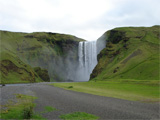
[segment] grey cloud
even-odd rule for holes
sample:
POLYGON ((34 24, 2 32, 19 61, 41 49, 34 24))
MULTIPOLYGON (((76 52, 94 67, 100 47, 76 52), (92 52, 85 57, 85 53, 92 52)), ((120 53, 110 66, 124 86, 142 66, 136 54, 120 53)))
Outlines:
MULTIPOLYGON (((30 16, 29 18, 27 11, 20 6, 20 4, 16 4, 17 0, 0 0, 0 29, 6 30, 26 32, 42 31, 46 31, 57 32, 75 35, 82 38, 85 37, 88 39, 93 38, 91 39, 96 39, 101 36, 98 33, 100 31, 105 31, 116 27, 131 26, 151 26, 156 24, 160 24, 160 15, 159 17, 160 10, 159 5, 160 1, 158 0, 113 0, 113 4, 115 6, 108 11, 107 11, 102 15, 99 17, 83 23, 73 23, 72 20, 72 16, 65 14, 60 18, 55 15, 54 13, 59 11, 51 11, 45 10, 49 12, 47 13, 46 11, 47 16, 44 16, 44 14, 45 13, 36 15, 35 11, 31 19, 30 16), (89 30, 94 30, 93 34, 97 32, 97 36, 97 37, 94 38, 90 35, 86 36, 86 32, 89 30)), ((60 7, 61 7, 58 1, 46 0, 47 4, 53 5, 54 8, 55 4, 60 7)), ((96 6, 98 7, 94 9, 99 9, 97 8, 101 6, 96 6)), ((42 7, 42 9, 48 9, 43 7, 42 7)), ((35 4, 35 8, 36 10, 36 6, 35 4)), ((88 8, 89 10, 89 6, 88 4, 88 8)), ((81 18, 82 20, 85 18, 81 18)), ((112 0, 109 1, 112 2, 112 0)), ((63 2, 62 0, 60 1, 63 2)))

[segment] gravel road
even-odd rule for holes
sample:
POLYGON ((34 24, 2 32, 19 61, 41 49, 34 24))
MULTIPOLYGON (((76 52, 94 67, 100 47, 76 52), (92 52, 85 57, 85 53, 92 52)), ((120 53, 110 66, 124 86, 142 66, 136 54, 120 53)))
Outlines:
POLYGON ((35 101, 36 103, 35 111, 38 112, 44 111, 44 107, 47 106, 51 106, 57 109, 57 111, 50 112, 42 114, 44 115, 42 116, 50 120, 58 119, 58 116, 62 114, 70 113, 78 111, 93 114, 100 117, 100 119, 110 120, 119 119, 142 119, 146 120, 151 119, 155 120, 160 118, 159 113, 159 104, 157 103, 143 103, 137 102, 118 99, 115 98, 105 97, 94 95, 83 93, 66 90, 48 85, 43 83, 39 83, 37 84, 19 85, 0 87, 1 93, 1 97, 0 102, 1 104, 5 104, 9 99, 14 99, 14 94, 25 94, 37 96, 39 98, 35 101))

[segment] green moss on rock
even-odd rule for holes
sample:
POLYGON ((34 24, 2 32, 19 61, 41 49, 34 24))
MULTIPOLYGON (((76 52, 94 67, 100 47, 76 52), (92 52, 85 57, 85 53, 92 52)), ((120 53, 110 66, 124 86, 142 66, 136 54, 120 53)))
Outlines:
POLYGON ((43 81, 48 82, 50 81, 50 76, 49 78, 48 71, 46 69, 42 69, 39 67, 35 67, 34 70, 43 81))

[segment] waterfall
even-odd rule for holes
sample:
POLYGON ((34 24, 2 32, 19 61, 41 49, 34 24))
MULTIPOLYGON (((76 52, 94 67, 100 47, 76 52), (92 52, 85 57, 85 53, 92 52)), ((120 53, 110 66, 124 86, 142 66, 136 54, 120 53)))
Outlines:
POLYGON ((90 75, 92 72, 92 71, 96 65, 97 63, 97 48, 96 41, 88 41, 86 42, 79 42, 78 54, 79 60, 79 76, 78 81, 88 81, 90 77, 90 75))

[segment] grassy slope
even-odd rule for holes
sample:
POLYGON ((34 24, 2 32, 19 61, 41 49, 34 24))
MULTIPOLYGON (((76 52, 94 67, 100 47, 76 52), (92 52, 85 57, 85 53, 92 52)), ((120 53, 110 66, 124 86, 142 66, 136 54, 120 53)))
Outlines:
MULTIPOLYGON (((1 69, 0 76, 2 80, 2 82, 9 83, 25 82, 29 82, 32 77, 31 75, 27 75, 30 70, 36 75, 31 67, 41 67, 49 70, 50 66, 49 62, 50 63, 52 63, 54 58, 67 54, 67 50, 68 50, 75 46, 73 44, 78 43, 78 41, 84 41, 81 39, 77 38, 74 36, 61 34, 53 33, 26 33, 19 33, 4 31, 0 31, 0 38, 1 42, 0 55, 1 62, 2 64, 2 60, 8 60, 14 63, 17 67, 21 67, 23 68, 17 61, 16 63, 17 60, 23 62, 21 63, 26 64, 27 67, 25 68, 26 70, 23 75, 16 72, 10 71, 9 74, 3 74, 4 70, 1 69), (29 77, 28 80, 24 80, 20 79, 24 76, 29 77), (29 65, 31 66, 29 69, 29 65)), ((70 57, 74 57, 76 56, 72 56, 70 57)), ((49 73, 53 73, 52 71, 49 73)), ((40 80, 36 80, 34 81, 38 81, 40 80)))
POLYGON ((117 28, 109 31, 105 33, 107 37, 108 36, 106 48, 102 50, 100 54, 98 56, 98 63, 96 67, 91 75, 91 80, 98 80, 119 79, 126 79, 147 80, 159 80, 159 50, 160 41, 159 37, 160 27, 158 26, 153 26, 155 27, 146 28, 142 27, 136 28, 132 27, 124 28, 117 28))
POLYGON ((1 78, 0 83, 4 83, 2 84, 9 83, 22 83, 35 82, 39 82, 43 80, 39 78, 39 77, 35 72, 32 67, 27 64, 26 64, 20 60, 17 56, 8 52, 1 52, 0 71, 1 69, 0 76, 1 78))
POLYGON ((1 51, 6 51, 13 52, 19 55, 23 60, 24 57, 24 61, 29 62, 30 62, 33 64, 37 64, 37 62, 34 63, 33 61, 38 61, 39 57, 38 59, 39 55, 41 58, 50 56, 51 55, 55 56, 60 55, 63 53, 63 48, 62 50, 63 45, 74 42, 82 41, 83 40, 70 35, 59 34, 55 33, 34 33, 28 33, 30 34, 24 33, 18 33, 3 31, 1 31, 1 51))

